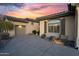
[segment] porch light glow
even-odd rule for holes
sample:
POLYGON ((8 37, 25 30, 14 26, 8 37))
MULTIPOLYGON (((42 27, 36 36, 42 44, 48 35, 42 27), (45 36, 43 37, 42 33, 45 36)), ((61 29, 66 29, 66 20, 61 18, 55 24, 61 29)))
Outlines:
POLYGON ((22 28, 22 26, 20 25, 17 27, 22 28))

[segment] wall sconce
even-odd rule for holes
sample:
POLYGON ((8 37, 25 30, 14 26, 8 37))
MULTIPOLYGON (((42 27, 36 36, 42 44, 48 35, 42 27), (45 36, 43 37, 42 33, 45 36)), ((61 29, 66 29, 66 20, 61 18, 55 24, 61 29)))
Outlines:
POLYGON ((22 26, 20 25, 17 27, 22 28, 22 26))

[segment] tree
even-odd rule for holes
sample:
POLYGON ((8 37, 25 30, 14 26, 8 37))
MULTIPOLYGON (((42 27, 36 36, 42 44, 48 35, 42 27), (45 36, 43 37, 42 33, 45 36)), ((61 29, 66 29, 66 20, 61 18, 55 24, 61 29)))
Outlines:
POLYGON ((3 32, 8 32, 9 30, 13 30, 13 24, 10 22, 4 21, 0 21, 0 30, 1 32, 5 31, 3 32))

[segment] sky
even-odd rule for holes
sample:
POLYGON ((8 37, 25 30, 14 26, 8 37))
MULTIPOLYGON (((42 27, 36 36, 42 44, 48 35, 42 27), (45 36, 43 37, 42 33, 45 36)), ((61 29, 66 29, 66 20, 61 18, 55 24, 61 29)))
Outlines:
POLYGON ((30 18, 35 19, 35 18, 48 15, 53 14, 59 13, 64 11, 68 11, 68 7, 66 3, 0 3, 0 14, 6 15, 19 18, 30 18))

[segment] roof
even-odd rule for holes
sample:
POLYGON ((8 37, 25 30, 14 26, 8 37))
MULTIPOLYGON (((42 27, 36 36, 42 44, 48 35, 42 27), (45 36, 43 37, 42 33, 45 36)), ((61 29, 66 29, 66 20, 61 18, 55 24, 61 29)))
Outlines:
POLYGON ((37 21, 47 20, 52 19, 60 18, 61 17, 65 17, 71 15, 71 13, 69 12, 60 12, 62 13, 53 14, 41 17, 36 18, 37 21))
POLYGON ((46 20, 59 18, 69 16, 75 15, 75 6, 74 6, 70 4, 68 6, 69 11, 68 9, 68 11, 64 11, 56 14, 52 14, 40 17, 36 18, 37 22, 39 21, 46 20))
MULTIPOLYGON (((22 22, 26 23, 33 20, 34 19, 26 18, 25 19, 13 17, 4 15, 3 16, 4 21, 6 18, 11 21, 22 22)), ((2 17, 1 15, 0 19, 2 17)))

